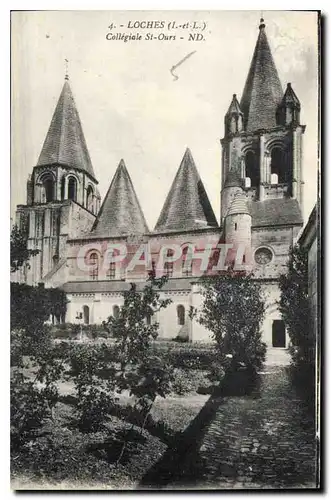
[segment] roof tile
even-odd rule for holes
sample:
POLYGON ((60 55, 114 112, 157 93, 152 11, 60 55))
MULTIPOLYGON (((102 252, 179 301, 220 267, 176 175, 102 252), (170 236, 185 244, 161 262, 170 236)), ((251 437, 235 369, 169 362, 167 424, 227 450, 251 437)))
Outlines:
POLYGON ((95 179, 95 175, 87 147, 79 116, 68 80, 66 79, 52 118, 51 123, 38 160, 37 166, 59 163, 84 171, 95 179))
POLYGON ((114 176, 91 231, 90 236, 108 237, 130 235, 143 234, 149 231, 140 205, 127 169, 123 160, 121 160, 118 166, 114 176))
POLYGON ((218 227, 218 224, 200 176, 195 165, 192 155, 189 149, 187 148, 181 163, 169 192, 155 228, 156 232, 165 232, 175 230, 182 230, 199 229, 207 227, 218 227))
POLYGON ((276 126, 276 111, 283 97, 283 93, 277 70, 273 59, 265 31, 265 26, 262 22, 260 26, 260 30, 248 75, 241 100, 240 107, 244 115, 244 126, 246 131, 253 132, 259 129, 269 129, 276 126))

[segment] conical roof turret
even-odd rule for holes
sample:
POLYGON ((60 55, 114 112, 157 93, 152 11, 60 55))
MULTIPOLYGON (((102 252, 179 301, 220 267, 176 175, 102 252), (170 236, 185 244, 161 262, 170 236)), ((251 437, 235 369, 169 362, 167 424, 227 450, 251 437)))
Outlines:
POLYGON ((65 81, 50 124, 40 155, 36 166, 48 165, 56 163, 64 165, 72 168, 76 168, 87 173, 95 180, 96 180, 89 153, 87 147, 79 115, 69 83, 67 74, 65 81))
POLYGON ((186 230, 210 227, 218 227, 217 221, 212 208, 205 189, 195 164, 190 150, 187 148, 172 185, 169 192, 155 228, 155 232, 161 232, 186 230))
POLYGON ((143 234, 148 232, 147 224, 127 169, 123 159, 119 163, 116 171, 91 231, 93 236, 108 237, 143 234))
POLYGON ((261 129, 269 129, 276 126, 276 113, 283 96, 282 87, 270 48, 265 30, 265 24, 263 19, 260 20, 259 33, 254 52, 244 89, 240 104, 240 107, 244 115, 244 127, 246 131, 251 132, 261 129))

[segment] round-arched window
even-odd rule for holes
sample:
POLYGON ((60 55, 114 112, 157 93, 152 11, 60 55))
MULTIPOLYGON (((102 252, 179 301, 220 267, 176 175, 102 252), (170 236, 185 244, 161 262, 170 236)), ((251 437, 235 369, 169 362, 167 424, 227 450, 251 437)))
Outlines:
POLYGON ((254 255, 256 264, 265 265, 271 262, 273 258, 273 254, 271 250, 269 248, 265 247, 260 247, 255 251, 255 255, 254 255))

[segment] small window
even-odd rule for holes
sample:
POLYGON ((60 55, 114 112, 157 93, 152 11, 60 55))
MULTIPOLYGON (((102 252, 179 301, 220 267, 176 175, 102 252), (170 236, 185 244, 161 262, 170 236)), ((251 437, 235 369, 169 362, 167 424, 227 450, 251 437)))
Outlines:
POLYGON ((183 257, 182 264, 182 272, 183 276, 192 276, 193 258, 192 252, 192 248, 189 244, 188 246, 184 247, 182 253, 183 257))
POLYGON ((178 325, 182 325, 181 326, 185 324, 185 307, 182 305, 178 305, 177 308, 177 321, 178 325))
MULTIPOLYGON (((164 270, 167 277, 172 277, 173 275, 173 262, 165 262, 164 266, 164 270)), ((167 253, 167 257, 173 257, 174 253, 174 251, 170 249, 168 249, 167 253)))
POLYGON ((234 228, 236 232, 237 230, 237 223, 235 223, 234 228))
POLYGON ((116 278, 116 264, 115 262, 111 262, 109 265, 109 270, 108 268, 107 275, 108 279, 113 280, 116 278))
POLYGON ((90 254, 89 259, 89 264, 91 265, 90 276, 92 280, 98 280, 98 267, 99 269, 98 260, 98 256, 96 252, 94 252, 90 254))

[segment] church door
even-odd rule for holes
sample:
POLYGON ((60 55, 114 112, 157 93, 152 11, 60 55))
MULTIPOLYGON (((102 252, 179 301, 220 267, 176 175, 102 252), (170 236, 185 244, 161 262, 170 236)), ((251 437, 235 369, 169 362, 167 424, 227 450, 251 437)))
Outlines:
POLYGON ((273 321, 272 330, 272 345, 273 347, 284 348, 286 347, 286 340, 285 325, 283 320, 275 320, 273 321))

